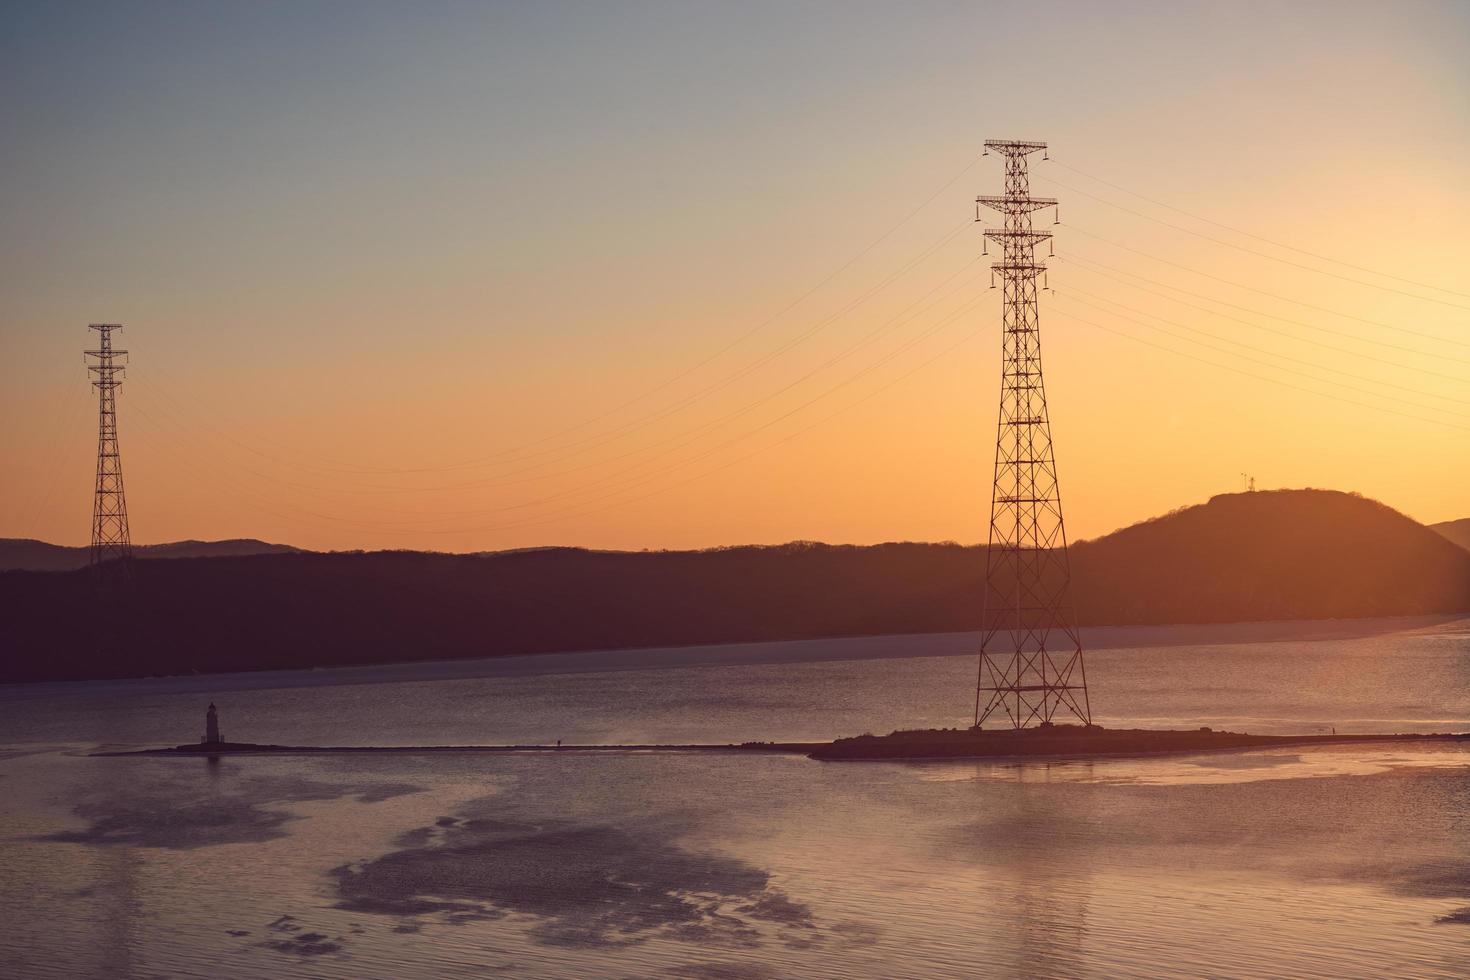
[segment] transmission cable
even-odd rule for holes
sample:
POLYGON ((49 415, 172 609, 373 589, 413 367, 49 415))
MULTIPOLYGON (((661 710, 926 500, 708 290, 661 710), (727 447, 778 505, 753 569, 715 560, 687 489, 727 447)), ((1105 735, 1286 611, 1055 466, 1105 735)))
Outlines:
MULTIPOLYGON (((698 371, 760 332, 809 298, 865 257, 930 205, 974 167, 986 155, 984 151, 974 157, 926 198, 878 236, 811 287, 771 315, 688 368, 600 414, 541 438, 537 442, 554 440, 600 422, 637 403, 674 385, 698 371)), ((449 464, 431 467, 356 467, 349 465, 338 469, 342 472, 365 474, 402 474, 420 472, 440 472, 457 469, 472 469, 520 452, 527 447, 513 447, 497 453, 449 464)))
MULTIPOLYGON (((1154 199, 1056 160, 1052 159, 1051 164, 1151 204, 1183 215, 1193 219, 1276 247, 1366 273, 1416 286, 1470 299, 1469 293, 1385 272, 1298 247, 1238 228, 1154 199)), ((1234 248, 1241 246, 1203 235, 1197 231, 1165 222, 1154 216, 1135 211, 1057 181, 1048 175, 1045 179, 1104 204, 1190 234, 1234 248)), ((1250 252, 1277 261, 1287 261, 1266 253, 1250 252)), ((1388 288, 1374 283, 1361 283, 1376 288, 1388 288)), ((1322 270, 1312 269, 1325 275, 1333 275, 1322 270)), ((1437 302, 1429 297, 1417 297, 1437 302)))
POLYGON ((1214 237, 1192 229, 1172 223, 1116 203, 1052 178, 1051 182, 1061 188, 1132 215, 1155 222, 1163 226, 1182 233, 1193 235, 1209 242, 1317 274, 1371 288, 1423 301, 1463 310, 1470 310, 1470 306, 1452 301, 1422 295, 1317 268, 1214 237))
MULTIPOLYGON (((1071 285, 1059 288, 1065 294, 1080 293, 1091 298, 1182 329, 1274 357, 1374 384, 1381 385, 1412 393, 1470 405, 1470 398, 1442 394, 1419 387, 1398 384, 1370 376, 1357 374, 1305 359, 1260 347, 1184 324, 1071 285)), ((1333 351, 1350 354, 1358 353, 1346 349, 1303 338, 1295 338, 1277 331, 1268 331, 1274 334, 1304 341, 1333 351)), ((1392 362, 1379 362, 1390 366, 1403 367, 1392 362)), ((1054 287, 1052 292, 1059 292, 1058 288, 1054 287)))
POLYGON ((1140 249, 1099 236, 1069 222, 1068 228, 1085 236, 1113 247, 1118 248, 1199 276, 1307 308, 1374 326, 1417 336, 1443 343, 1470 348, 1470 342, 1458 340, 1362 317, 1285 296, 1193 268, 1187 265, 1157 256, 1140 249))
MULTIPOLYGON (((610 429, 564 444, 527 452, 531 445, 518 447, 484 457, 477 464, 465 463, 419 468, 337 467, 306 463, 305 468, 326 472, 350 474, 391 474, 432 473, 476 468, 496 460, 512 464, 619 437, 675 413, 724 389, 754 372, 827 328, 866 302, 932 256, 972 223, 966 219, 935 240, 904 264, 837 311, 818 321, 793 338, 719 381, 694 392, 671 404, 644 414, 610 429)), ((280 464, 295 467, 303 464, 266 452, 212 426, 207 426, 221 437, 247 451, 280 464)))
MULTIPOLYGON (((1222 299, 1148 277, 1069 252, 1066 256, 1057 255, 1056 260, 1069 264, 1079 263, 1078 268, 1093 275, 1202 312, 1261 330, 1271 329, 1176 297, 1112 278, 1119 276, 1148 283, 1228 308, 1358 342, 1442 361, 1470 364, 1470 360, 1392 343, 1286 317, 1233 303, 1222 299)), ((1377 355, 1340 348, 1333 348, 1357 357, 1369 359, 1379 363, 1391 363, 1398 367, 1466 385, 1466 379, 1426 368, 1397 362, 1383 362, 1377 355)))
MULTIPOLYGON (((804 402, 752 429, 736 435, 689 458, 676 461, 640 475, 638 466, 627 468, 610 476, 610 481, 629 476, 634 477, 609 491, 606 485, 609 481, 604 479, 598 487, 575 487, 561 493, 542 497, 534 501, 485 509, 474 513, 485 515, 520 510, 594 490, 602 497, 612 496, 645 485, 659 477, 696 463, 757 434, 801 412, 853 383, 934 335, 983 301, 983 296, 964 304, 881 358, 831 386, 804 402)), ((422 528, 427 533, 458 533, 459 528, 422 528)), ((571 504, 573 515, 577 508, 596 501, 596 498, 571 504)), ((392 522, 404 524, 420 522, 392 522)))
POLYGON ((893 328, 911 322, 920 316, 931 312, 967 282, 963 280, 953 288, 940 292, 979 260, 971 259, 900 312, 890 317, 854 343, 791 381, 723 415, 685 430, 676 436, 630 450, 611 457, 582 464, 555 474, 525 477, 529 473, 565 460, 544 461, 501 476, 430 487, 405 487, 376 488, 383 492, 406 493, 431 492, 477 488, 493 489, 556 476, 564 476, 666 447, 676 450, 696 440, 700 434, 728 423, 771 401, 825 370, 843 361, 893 328), (919 310, 925 300, 939 292, 939 298, 927 307, 919 310))
MULTIPOLYGON (((1070 301, 1080 303, 1089 308, 1162 333, 1171 337, 1231 356, 1302 376, 1317 383, 1333 385, 1355 393, 1377 398, 1393 398, 1394 396, 1328 379, 1282 367, 1270 361, 1254 357, 1176 333, 1166 329, 1073 297, 1067 297, 1070 301)), ((1406 402, 1409 407, 1422 410, 1439 412, 1470 420, 1470 414, 1456 411, 1452 409, 1425 405, 1413 402, 1406 402)), ((1246 345, 1248 349, 1262 352, 1274 357, 1281 356, 1246 345)), ((1311 362, 1293 358, 1285 358, 1301 363, 1310 365, 1311 362)), ((1368 380, 1372 383, 1388 383, 1378 382, 1373 379, 1359 379, 1368 380)), ((1194 331, 1210 336, 1215 336, 1203 331, 1194 331)), ((1333 370, 1319 366, 1320 370, 1333 370)), ((1186 331, 1194 328, 1184 327, 1186 331)), ((1173 321, 1163 321, 1169 324, 1173 321)), ((1067 312, 1064 307, 1062 312, 1067 312)))
POLYGON ((1321 397, 1329 398, 1362 408, 1470 432, 1470 427, 1443 420, 1418 416, 1383 407, 1357 401, 1328 392, 1324 392, 1294 384, 1280 379, 1220 363, 1169 347, 1080 317, 1073 313, 1063 311, 1062 315, 1073 321, 1087 325, 1181 357, 1250 377, 1274 383, 1295 390, 1321 397))
MULTIPOLYGON (((984 327, 971 332, 925 361, 835 412, 777 441, 712 469, 677 482, 666 484, 646 494, 623 500, 615 500, 590 510, 574 510, 512 523, 465 528, 424 529, 422 533, 450 534, 455 533, 482 533, 555 523, 570 518, 586 516, 640 501, 729 468, 785 443, 825 423, 899 383, 923 368, 946 356, 955 349, 984 332, 984 327)), ((760 427, 756 432, 777 424, 854 381, 861 375, 854 375, 760 427)), ((932 329, 887 355, 883 360, 864 369, 861 373, 866 374, 936 332, 932 329)), ((972 310, 982 302, 982 298, 971 302, 946 319, 946 323, 972 310)), ((622 493, 648 482, 645 478, 612 493, 622 493)), ((704 458, 736 441, 731 440, 702 454, 699 458, 704 458)), ((599 501, 583 501, 580 506, 599 501)))
MULTIPOLYGON (((720 418, 704 423, 675 437, 684 441, 671 445, 667 442, 646 446, 610 459, 600 460, 554 476, 564 476, 577 470, 603 465, 652 449, 664 448, 660 455, 665 456, 698 441, 699 433, 727 423, 772 400, 849 357, 895 326, 909 322, 940 305, 955 289, 945 290, 938 300, 923 309, 919 309, 930 296, 942 290, 979 259, 971 259, 906 308, 882 323, 847 348, 778 389, 763 396, 720 418)), ((798 411, 862 376, 923 340, 947 324, 955 317, 972 307, 973 303, 948 315, 915 338, 793 411, 798 411)), ((587 487, 575 487, 561 493, 540 497, 533 501, 485 510, 438 511, 426 519, 429 523, 447 518, 522 509, 585 492, 587 487)), ((243 472, 290 488, 332 495, 341 494, 344 490, 316 486, 275 478, 246 467, 243 472)), ((388 488, 407 493, 427 492, 436 489, 466 489, 484 485, 484 481, 471 481, 466 483, 436 488, 388 488)), ((704 458, 714 452, 768 428, 769 423, 734 438, 697 457, 693 461, 704 458)), ((613 474, 613 479, 634 474, 651 460, 646 460, 613 474)), ((425 523, 424 519, 417 520, 377 521, 374 525, 415 525, 425 523)), ((657 471, 654 475, 685 465, 691 461, 687 460, 657 471)), ((403 513, 388 508, 389 513, 403 513)), ((790 413, 779 418, 789 417, 790 413)))

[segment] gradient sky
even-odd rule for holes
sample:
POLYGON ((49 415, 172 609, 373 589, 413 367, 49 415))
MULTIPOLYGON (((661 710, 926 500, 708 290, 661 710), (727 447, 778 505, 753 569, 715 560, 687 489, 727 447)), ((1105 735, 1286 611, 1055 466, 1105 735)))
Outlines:
POLYGON ((133 362, 118 402, 133 541, 250 536, 319 548, 491 549, 556 543, 633 549, 779 541, 984 540, 998 387, 999 292, 990 292, 972 200, 1001 189, 999 160, 978 155, 989 136, 1049 140, 1052 161, 1036 163, 1035 191, 1062 199, 1057 251, 1042 309, 1048 390, 1070 537, 1087 537, 1240 487, 1246 471, 1262 486, 1359 490, 1428 523, 1470 513, 1470 6, 1462 3, 651 4, 241 3, 3 4, 0 32, 0 535, 86 543, 97 419, 81 356, 91 321, 121 322, 133 362))

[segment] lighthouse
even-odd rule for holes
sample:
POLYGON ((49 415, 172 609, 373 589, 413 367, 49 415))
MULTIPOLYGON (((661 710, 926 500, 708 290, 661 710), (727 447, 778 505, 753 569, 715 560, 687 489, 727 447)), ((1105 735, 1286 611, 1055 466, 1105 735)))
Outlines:
POLYGON ((210 702, 206 718, 206 732, 201 741, 205 744, 216 745, 222 742, 219 726, 216 706, 210 702))

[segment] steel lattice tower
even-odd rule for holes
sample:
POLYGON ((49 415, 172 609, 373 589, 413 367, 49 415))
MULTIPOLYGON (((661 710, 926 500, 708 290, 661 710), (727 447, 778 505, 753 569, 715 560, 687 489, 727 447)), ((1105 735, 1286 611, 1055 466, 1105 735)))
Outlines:
POLYGON ((90 551, 90 560, 93 567, 114 559, 125 559, 132 556, 118 440, 115 396, 125 369, 117 359, 126 357, 127 351, 113 349, 111 333, 122 326, 113 324, 92 324, 89 329, 98 331, 100 338, 98 349, 85 351, 93 384, 98 392, 99 419, 98 450, 90 551))
POLYGON ((1030 196, 1027 157, 1047 147, 1041 142, 989 140, 985 150, 1004 156, 1006 167, 1005 195, 977 197, 977 206, 989 207, 1003 216, 1003 228, 985 228, 984 237, 1002 247, 1002 260, 991 267, 1003 286, 1002 373, 976 699, 975 726, 1001 711, 1014 728, 1050 723, 1060 714, 1091 724, 1081 642, 1069 601, 1070 567, 1042 373, 1036 280, 1046 269, 1035 257, 1035 247, 1051 238, 1050 233, 1032 229, 1032 212, 1057 205, 1056 200, 1030 196))

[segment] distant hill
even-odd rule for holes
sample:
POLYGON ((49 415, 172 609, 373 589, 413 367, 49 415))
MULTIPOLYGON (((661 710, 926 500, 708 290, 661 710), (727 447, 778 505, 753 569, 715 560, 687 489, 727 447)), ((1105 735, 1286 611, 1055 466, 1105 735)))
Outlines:
MULTIPOLYGON (((48 571, 63 571, 84 568, 89 564, 89 549, 85 547, 71 547, 51 544, 34 539, 0 538, 0 570, 16 569, 48 571)), ((151 545, 134 545, 135 556, 141 558, 191 558, 283 553, 296 553, 302 550, 287 545, 273 544, 252 539, 232 539, 217 541, 201 541, 189 540, 151 545)))
POLYGON ((1073 552, 1074 573, 1079 577, 1078 601, 1085 621, 1131 623, 1160 622, 1209 622, 1303 618, 1342 618, 1470 610, 1470 586, 1464 552, 1424 526, 1382 504, 1356 495, 1322 489, 1223 494, 1200 506, 1186 508, 1078 545, 1073 552))
MULTIPOLYGON (((128 592, 100 600, 87 573, 0 572, 0 680, 31 680, 303 667, 601 649, 973 629, 979 622, 984 547, 902 543, 860 547, 798 543, 689 552, 603 552, 557 548, 466 556, 408 552, 275 554, 135 562, 128 592)), ((1470 611, 1470 553, 1380 503, 1334 491, 1300 490, 1227 495, 1073 546, 1072 563, 1079 614, 1083 624, 1187 623, 1356 617, 1470 611)))
POLYGON ((1437 523, 1429 526, 1432 530, 1465 549, 1470 550, 1470 517, 1456 520, 1437 523))

